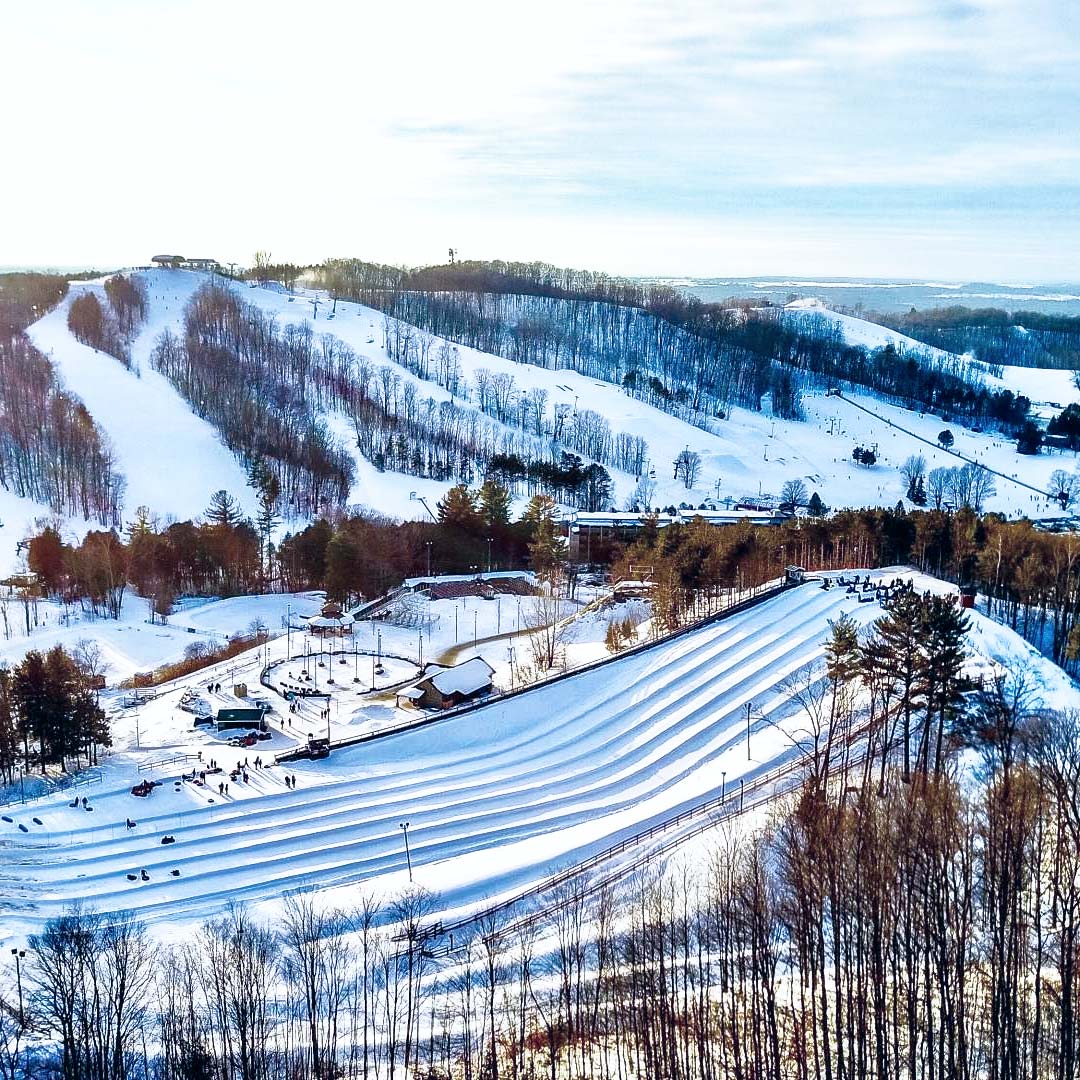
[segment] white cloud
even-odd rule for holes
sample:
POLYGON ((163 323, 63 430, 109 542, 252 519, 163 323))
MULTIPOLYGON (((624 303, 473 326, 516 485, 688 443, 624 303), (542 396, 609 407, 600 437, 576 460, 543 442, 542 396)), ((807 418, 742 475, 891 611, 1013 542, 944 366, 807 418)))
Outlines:
POLYGON ((785 0, 602 3, 555 0, 541 7, 477 0, 401 5, 330 2, 308 9, 281 2, 187 0, 163 5, 127 0, 65 1, 42 11, 25 4, 4 11, 5 65, 0 71, 5 113, 0 205, 4 262, 123 262, 145 258, 159 246, 213 253, 244 261, 259 247, 302 260, 347 253, 396 261, 435 260, 451 242, 464 250, 644 272, 898 272, 941 273, 937 245, 959 276, 983 271, 988 258, 1026 260, 1014 273, 1045 279, 1060 273, 1062 241, 1080 228, 1060 212, 1076 200, 1079 142, 1073 132, 1080 54, 1076 10, 1059 3, 1032 7, 1017 0, 839 2, 829 6, 785 0))

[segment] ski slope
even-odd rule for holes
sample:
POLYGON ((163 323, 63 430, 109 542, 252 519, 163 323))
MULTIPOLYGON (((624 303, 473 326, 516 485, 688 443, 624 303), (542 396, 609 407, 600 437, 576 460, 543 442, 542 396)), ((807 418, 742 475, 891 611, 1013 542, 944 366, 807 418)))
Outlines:
MULTIPOLYGON (((613 430, 644 434, 656 480, 651 505, 661 507, 779 493, 786 480, 801 479, 831 507, 894 506, 906 493, 898 468, 910 454, 924 454, 930 467, 959 464, 956 458, 935 454, 918 440, 882 426, 853 409, 841 415, 834 400, 815 392, 804 395, 805 421, 789 421, 734 407, 724 419, 710 419, 708 432, 625 394, 621 387, 565 370, 549 370, 458 346, 465 384, 473 384, 478 368, 512 375, 519 390, 546 389, 549 419, 556 406, 592 409, 605 417, 613 430), (701 455, 700 477, 690 490, 673 477, 672 461, 687 446, 701 455), (867 470, 851 462, 853 447, 878 443, 878 466, 867 470)), ((149 354, 163 330, 179 328, 185 302, 210 276, 185 270, 139 270, 149 295, 149 317, 132 346, 133 370, 75 341, 66 328, 67 300, 29 329, 32 339, 51 357, 69 388, 81 397, 114 446, 127 482, 126 513, 144 504, 162 516, 186 518, 202 513, 213 490, 225 487, 252 513, 256 507, 243 470, 209 424, 197 418, 168 382, 149 367, 149 354)), ((383 348, 383 313, 344 300, 332 305, 324 295, 307 289, 290 294, 279 286, 237 287, 243 299, 273 316, 279 326, 309 322, 316 335, 331 334, 375 365, 386 364, 423 399, 451 400, 450 392, 395 365, 383 348)), ((357 479, 348 501, 400 519, 427 517, 422 501, 408 497, 414 491, 432 507, 452 483, 380 471, 358 454, 351 420, 333 413, 325 417, 329 429, 353 453, 357 479)), ((1021 458, 1010 440, 949 424, 965 455, 1045 490, 1050 472, 1074 464, 1049 454, 1021 458)), ((926 349, 886 328, 803 301, 788 317, 842 332, 849 342, 875 347, 888 343, 926 349)), ((989 384, 1006 385, 1064 404, 1076 397, 1066 373, 1007 368, 1000 381, 987 377, 989 384)), ((1057 508, 1003 482, 985 508, 1013 516, 1054 514, 1057 508)), ((939 417, 921 417, 863 394, 851 396, 932 441, 948 422, 939 417)), ((0 570, 14 564, 14 542, 29 532, 30 508, 11 506, 10 546, 0 543, 0 570)), ((628 505, 637 482, 633 476, 612 470, 614 508, 628 505)), ((101 283, 73 283, 71 296, 84 289, 101 290, 101 283)), ((83 533, 88 524, 70 521, 71 532, 83 533)))
POLYGON ((67 315, 72 299, 86 291, 97 292, 103 306, 107 305, 102 282, 73 282, 66 299, 28 329, 34 345, 51 359, 67 387, 83 401, 92 416, 114 445, 119 468, 126 476, 125 517, 141 506, 182 519, 202 514, 213 492, 224 487, 252 514, 257 507, 243 468, 220 440, 213 426, 197 417, 169 382, 150 367, 149 357, 162 331, 180 329, 184 305, 207 276, 152 270, 139 275, 147 286, 149 303, 148 317, 131 346, 132 370, 113 357, 74 340, 67 327, 67 315))
MULTIPOLYGON (((360 891, 388 895, 406 885, 407 866, 400 824, 408 820, 414 881, 435 893, 438 910, 451 912, 506 894, 720 791, 723 772, 729 787, 791 757, 804 722, 785 679, 821 656, 830 621, 847 611, 863 625, 881 614, 878 606, 812 583, 713 625, 551 685, 427 727, 333 753, 331 759, 251 771, 240 798, 225 798, 187 783, 173 785, 176 766, 150 800, 135 799, 126 790, 139 777, 134 768, 110 767, 104 789, 91 790, 92 814, 69 806, 65 794, 6 811, 13 821, 0 823, 0 901, 5 935, 26 933, 76 900, 101 911, 134 910, 152 922, 201 920, 235 900, 274 902, 295 889, 321 888, 340 904, 352 903, 360 891), (752 703, 751 758, 747 760, 746 703, 752 703), (284 788, 285 771, 298 777, 295 790, 284 788), (128 815, 139 819, 132 832, 123 827, 128 815), (146 868, 149 881, 126 879, 146 868), (160 844, 167 832, 177 843, 160 844)), ((996 654, 1017 652, 1042 673, 1047 703, 1076 701, 1071 684, 999 627, 987 639, 996 654)), ((253 758, 258 748, 230 753, 253 758)))

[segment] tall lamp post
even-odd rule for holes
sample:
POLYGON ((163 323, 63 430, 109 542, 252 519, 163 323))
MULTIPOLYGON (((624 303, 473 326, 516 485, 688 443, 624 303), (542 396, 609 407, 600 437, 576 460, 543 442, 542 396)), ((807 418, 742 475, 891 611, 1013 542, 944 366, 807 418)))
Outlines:
POLYGON ((493 538, 489 536, 486 540, 488 549, 487 570, 488 575, 490 575, 492 571, 492 548, 493 538))
POLYGON ((12 948, 11 953, 15 959, 17 977, 17 981, 19 1005, 19 1020, 20 1026, 24 1025, 24 1014, 23 995, 21 983, 21 961, 26 955, 25 950, 21 950, 17 948, 12 948))
POLYGON ((399 826, 403 831, 409 878, 410 884, 413 880, 411 861, 411 856, 408 838, 408 831, 410 824, 409 820, 399 823, 399 826))

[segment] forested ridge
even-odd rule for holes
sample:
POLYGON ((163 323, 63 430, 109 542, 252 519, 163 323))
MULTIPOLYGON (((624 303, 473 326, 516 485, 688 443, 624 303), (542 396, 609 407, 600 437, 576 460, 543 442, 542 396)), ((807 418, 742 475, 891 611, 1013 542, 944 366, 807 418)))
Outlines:
POLYGON ((335 295, 351 298, 449 340, 524 363, 570 369, 623 386, 630 393, 700 425, 736 405, 760 411, 767 395, 775 416, 800 417, 799 395, 803 387, 837 385, 866 388, 890 400, 1013 428, 1024 413, 1011 394, 1003 401, 958 359, 846 345, 839 331, 804 325, 780 309, 739 304, 708 304, 668 287, 640 285, 596 273, 568 270, 537 263, 469 262, 410 270, 351 260, 330 260, 317 269, 316 280, 335 295))
POLYGON ((895 315, 863 314, 863 317, 888 326, 924 343, 956 353, 970 353, 979 361, 991 366, 1004 365, 1080 370, 1080 317, 1052 315, 1029 311, 1007 311, 991 308, 974 309, 961 306, 950 306, 895 315))
MULTIPOLYGON (((639 436, 613 436, 605 419, 584 409, 573 425, 556 415, 554 433, 546 422, 546 394, 538 393, 510 405, 513 378, 478 374, 480 409, 421 395, 421 385, 403 376, 390 364, 374 365, 329 333, 317 337, 309 324, 278 326, 274 318, 245 303, 229 288, 207 285, 200 289, 186 307, 183 336, 165 333, 150 358, 198 413, 217 427, 226 443, 249 469, 266 468, 274 474, 279 503, 295 516, 319 514, 346 505, 354 477, 354 461, 326 422, 326 414, 339 413, 351 427, 359 451, 377 467, 440 480, 479 481, 491 472, 511 484, 556 493, 569 503, 598 508, 610 497, 610 480, 601 465, 587 464, 569 448, 580 446, 594 458, 639 471, 645 467, 647 445, 639 436)), ((441 383, 460 381, 460 367, 451 347, 432 353, 432 340, 399 325, 388 330, 388 347, 441 383)))

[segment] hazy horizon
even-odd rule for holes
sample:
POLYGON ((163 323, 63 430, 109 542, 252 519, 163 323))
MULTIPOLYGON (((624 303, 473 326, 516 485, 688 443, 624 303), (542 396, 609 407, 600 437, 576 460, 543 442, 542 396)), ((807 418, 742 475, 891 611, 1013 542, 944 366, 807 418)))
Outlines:
POLYGON ((8 59, 0 78, 7 100, 28 103, 6 115, 6 149, 20 164, 0 177, 6 263, 122 265, 143 249, 184 251, 247 264, 258 249, 302 263, 357 251, 376 261, 430 265, 455 247, 463 258, 529 258, 629 275, 795 275, 1046 281, 1075 279, 1080 232, 1080 132, 1068 122, 1080 95, 1080 11, 1061 2, 907 0, 829 10, 798 0, 675 3, 554 1, 541 12, 476 0, 457 5, 362 6, 331 0, 312 16, 282 2, 185 0, 167 5, 60 0, 46 21, 29 5, 9 5, 2 16, 8 59))

